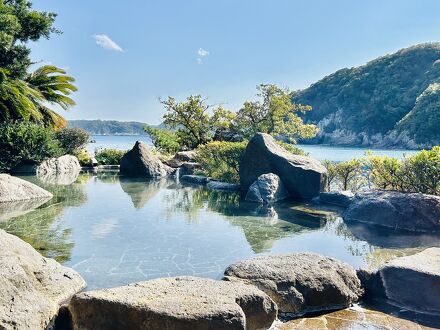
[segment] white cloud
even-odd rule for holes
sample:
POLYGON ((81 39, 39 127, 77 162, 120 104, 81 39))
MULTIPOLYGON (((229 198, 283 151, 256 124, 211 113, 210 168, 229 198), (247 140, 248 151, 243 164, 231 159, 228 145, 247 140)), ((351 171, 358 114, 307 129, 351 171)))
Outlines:
POLYGON ((123 52, 123 49, 115 42, 109 37, 107 35, 103 34, 98 34, 100 35, 93 35, 93 37, 95 40, 97 45, 98 45, 104 48, 105 49, 119 52, 123 52))
POLYGON ((209 55, 210 54, 209 51, 206 50, 202 48, 198 48, 200 49, 197 51, 198 56, 201 57, 205 57, 209 55))
POLYGON ((197 58, 197 62, 198 64, 202 64, 203 62, 203 58, 209 55, 210 54, 209 51, 206 50, 202 48, 199 48, 197 52, 198 57, 197 58))

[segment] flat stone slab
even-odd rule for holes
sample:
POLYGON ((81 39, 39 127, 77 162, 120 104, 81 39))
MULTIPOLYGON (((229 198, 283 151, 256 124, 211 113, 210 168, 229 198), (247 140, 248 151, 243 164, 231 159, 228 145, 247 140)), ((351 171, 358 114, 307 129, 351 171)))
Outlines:
POLYGON ((173 278, 163 278, 129 285, 112 289, 79 293, 74 296, 69 306, 73 321, 74 329, 90 330, 111 329, 165 329, 169 330, 226 329, 268 329, 277 316, 277 308, 274 302, 264 293, 253 286, 240 283, 235 283, 192 277, 175 277, 173 278))
POLYGON ((239 191, 240 187, 238 184, 228 183, 227 182, 215 181, 212 180, 207 183, 207 188, 209 189, 225 191, 239 191))
POLYGON ((199 184, 204 185, 211 181, 210 180, 208 177, 200 175, 183 175, 180 179, 181 181, 195 184, 199 184))
POLYGON ((409 256, 397 258, 385 264, 379 271, 380 275, 387 299, 393 304, 417 312, 438 315, 440 315, 440 248, 429 248, 419 253, 409 256))
POLYGON ((225 272, 225 278, 232 281, 242 281, 253 284, 266 293, 277 303, 280 312, 301 315, 311 312, 340 309, 347 307, 356 302, 362 293, 361 284, 354 269, 350 266, 335 259, 311 253, 292 254, 265 256, 238 262, 228 267, 225 272))
POLYGON ((0 174, 0 203, 7 202, 14 202, 27 200, 34 199, 42 199, 47 200, 53 197, 51 193, 34 184, 16 177, 11 176, 7 174, 0 174))
POLYGON ((55 260, 43 257, 28 244, 17 237, 0 230, 0 329, 45 329, 53 323, 59 309, 60 304, 85 287, 85 283, 79 274, 71 269, 58 264, 55 260))

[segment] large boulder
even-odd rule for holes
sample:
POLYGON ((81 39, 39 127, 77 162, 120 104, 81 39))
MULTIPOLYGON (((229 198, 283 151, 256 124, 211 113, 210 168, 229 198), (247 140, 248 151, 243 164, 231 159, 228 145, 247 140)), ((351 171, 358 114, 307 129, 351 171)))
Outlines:
POLYGON ((53 197, 51 193, 41 188, 36 185, 29 182, 16 177, 11 176, 7 174, 0 174, 0 203, 9 202, 14 202, 27 200, 34 199, 40 199, 47 200, 53 197))
POLYGON ((280 178, 276 175, 272 173, 269 173, 260 175, 256 181, 251 185, 246 195, 245 200, 247 201, 260 203, 267 204, 272 204, 275 202, 280 201, 288 197, 288 193, 284 186, 284 185, 280 178))
POLYGON ((277 303, 280 312, 301 315, 311 312, 340 309, 347 307, 356 302, 363 292, 360 282, 354 269, 348 265, 332 258, 310 253, 264 256, 238 262, 228 267, 225 272, 225 279, 233 281, 242 281, 253 284, 266 293, 277 303))
POLYGON ((419 253, 409 256, 402 257, 391 260, 374 273, 368 274, 364 271, 361 277, 367 290, 366 298, 381 298, 385 297, 391 304, 404 309, 427 314, 432 314, 440 316, 440 248, 429 248, 419 253))
POLYGON ((257 180, 260 175, 268 173, 273 173, 279 176, 283 182, 291 197, 302 199, 310 199, 316 196, 324 189, 326 182, 327 172, 324 166, 318 161, 309 157, 296 155, 289 152, 277 144, 275 140, 270 135, 262 133, 257 133, 248 144, 240 165, 240 182, 243 192, 246 193, 253 182, 257 180))
POLYGON ((81 166, 76 156, 69 155, 65 155, 57 158, 51 158, 44 161, 37 167, 37 174, 44 176, 49 175, 53 175, 53 176, 69 174, 75 173, 79 173, 81 169, 81 166))
POLYGON ((233 283, 193 277, 175 277, 173 278, 163 278, 129 285, 117 288, 81 293, 74 296, 69 306, 72 317, 74 329, 90 330, 111 329, 165 329, 169 330, 226 329, 268 329, 277 316, 277 309, 275 303, 265 294, 253 286, 240 283, 233 283))
POLYGON ((418 193, 405 193, 393 191, 369 191, 356 194, 355 198, 346 211, 343 218, 348 222, 358 222, 392 228, 420 232, 440 232, 440 197, 418 193))
POLYGON ((46 329, 52 324, 58 313, 60 304, 85 287, 85 283, 79 274, 71 269, 62 266, 52 259, 44 258, 28 244, 16 237, 0 229, 0 329, 46 329))
POLYGON ((124 155, 120 162, 120 173, 127 176, 143 177, 148 178, 155 178, 164 177, 172 173, 173 170, 168 166, 162 163, 158 157, 151 153, 146 144, 142 142, 137 141, 132 149, 124 155))

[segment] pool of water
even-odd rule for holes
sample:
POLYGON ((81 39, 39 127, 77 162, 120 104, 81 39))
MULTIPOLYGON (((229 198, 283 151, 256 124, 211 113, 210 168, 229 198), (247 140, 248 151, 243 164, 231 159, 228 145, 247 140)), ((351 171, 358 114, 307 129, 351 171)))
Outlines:
POLYGON ((89 289, 112 287, 138 281, 166 276, 191 275, 219 279, 228 265, 236 261, 257 255, 306 251, 335 257, 356 267, 376 267, 394 256, 416 253, 423 247, 440 245, 438 237, 426 235, 411 235, 362 226, 348 226, 342 221, 340 209, 318 207, 312 204, 288 202, 281 203, 270 209, 261 209, 258 205, 240 202, 239 195, 206 190, 201 187, 185 185, 173 180, 159 180, 149 181, 124 178, 110 171, 91 174, 80 174, 74 183, 69 185, 59 185, 42 181, 33 176, 24 178, 54 192, 54 198, 26 214, 26 208, 18 206, 0 208, 0 227, 26 240, 44 255, 55 258, 64 264, 77 270, 87 281, 89 289))

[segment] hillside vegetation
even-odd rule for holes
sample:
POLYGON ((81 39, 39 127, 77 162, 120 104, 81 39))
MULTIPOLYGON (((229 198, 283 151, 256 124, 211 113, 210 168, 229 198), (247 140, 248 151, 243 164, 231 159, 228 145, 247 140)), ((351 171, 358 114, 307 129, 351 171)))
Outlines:
POLYGON ((322 79, 308 88, 293 94, 293 102, 311 105, 313 110, 305 114, 305 120, 318 126, 320 131, 317 137, 310 142, 317 143, 387 147, 427 148, 440 143, 440 43, 430 43, 413 46, 379 58, 359 67, 342 69, 322 79))
POLYGON ((90 134, 95 135, 145 135, 144 127, 147 125, 145 123, 137 122, 125 122, 110 120, 71 120, 68 122, 68 126, 74 128, 82 128, 90 134))

